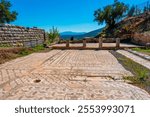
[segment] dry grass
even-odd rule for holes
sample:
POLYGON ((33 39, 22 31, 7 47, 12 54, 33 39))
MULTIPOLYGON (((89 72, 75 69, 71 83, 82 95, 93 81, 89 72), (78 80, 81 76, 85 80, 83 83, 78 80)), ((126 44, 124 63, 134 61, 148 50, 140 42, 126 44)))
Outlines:
POLYGON ((0 64, 1 64, 10 60, 14 59, 18 57, 18 53, 23 50, 21 49, 23 48, 1 48, 0 51, 0 64))
POLYGON ((37 46, 33 48, 18 48, 8 47, 10 48, 3 47, 5 48, 1 47, 0 50, 0 64, 1 64, 16 58, 28 55, 35 52, 46 52, 51 50, 49 48, 45 48, 41 45, 40 45, 38 46, 37 46))
POLYGON ((126 57, 114 51, 111 51, 112 54, 118 59, 119 63, 121 63, 124 67, 125 68, 131 72, 133 72, 131 73, 135 76, 133 77, 126 77, 123 79, 127 80, 129 80, 133 83, 132 84, 144 89, 148 92, 150 93, 150 70, 141 65, 126 57))

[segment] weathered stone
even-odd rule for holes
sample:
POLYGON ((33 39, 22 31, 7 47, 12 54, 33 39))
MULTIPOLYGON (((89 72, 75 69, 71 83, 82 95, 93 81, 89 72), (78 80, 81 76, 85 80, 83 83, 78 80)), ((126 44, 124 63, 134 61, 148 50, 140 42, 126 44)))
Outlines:
POLYGON ((116 38, 116 48, 119 49, 120 47, 120 39, 118 38, 116 38))
POLYGON ((99 49, 102 49, 103 43, 103 38, 100 37, 99 40, 99 49))
POLYGON ((150 43, 146 43, 146 48, 150 49, 150 43))
POLYGON ((150 43, 150 31, 146 31, 148 32, 140 33, 136 33, 133 35, 133 39, 131 40, 133 43, 146 46, 147 43, 150 43))
MULTIPOLYGON (((8 25, 1 25, 0 28, 0 42, 1 44, 5 43, 13 45, 12 44, 12 39, 13 41, 13 42, 17 43, 20 42, 18 43, 22 42, 23 44, 23 42, 28 40, 30 43, 30 41, 35 39, 40 40, 44 40, 44 35, 45 31, 41 29, 33 28, 27 28, 18 26, 8 25)), ((38 43, 40 44, 44 43, 43 42, 44 41, 39 41, 42 43, 38 43)), ((30 46, 35 45, 37 44, 31 44, 33 45, 29 45, 30 46)), ((26 46, 27 46, 27 45, 23 45, 26 46)))
POLYGON ((63 100, 68 99, 90 99, 92 100, 97 99, 101 100, 108 99, 141 99, 150 99, 150 95, 144 90, 130 84, 128 84, 121 78, 125 75, 129 76, 132 75, 129 71, 125 70, 121 64, 117 60, 109 51, 105 50, 98 51, 90 50, 83 50, 85 51, 77 50, 53 50, 47 53, 38 53, 34 54, 11 61, 4 64, 0 65, 0 99, 10 99, 12 100, 17 99, 21 100, 26 99, 30 100, 37 99, 41 100, 42 99, 59 99, 63 100))
POLYGON ((66 40, 66 47, 68 48, 70 44, 69 40, 66 40))
POLYGON ((85 49, 86 45, 86 39, 83 39, 83 46, 85 49))

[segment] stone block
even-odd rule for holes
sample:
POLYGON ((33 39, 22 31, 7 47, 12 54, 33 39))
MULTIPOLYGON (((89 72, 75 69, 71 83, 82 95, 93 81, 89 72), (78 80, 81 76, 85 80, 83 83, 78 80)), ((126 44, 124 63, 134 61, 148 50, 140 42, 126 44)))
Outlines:
POLYGON ((69 40, 66 40, 66 47, 68 48, 70 44, 69 40))
POLYGON ((85 49, 86 45, 86 39, 83 39, 83 46, 85 49))
POLYGON ((102 49, 103 43, 103 38, 100 37, 99 40, 99 49, 102 49))
POLYGON ((116 38, 116 48, 118 48, 119 50, 120 46, 120 39, 118 38, 116 38))

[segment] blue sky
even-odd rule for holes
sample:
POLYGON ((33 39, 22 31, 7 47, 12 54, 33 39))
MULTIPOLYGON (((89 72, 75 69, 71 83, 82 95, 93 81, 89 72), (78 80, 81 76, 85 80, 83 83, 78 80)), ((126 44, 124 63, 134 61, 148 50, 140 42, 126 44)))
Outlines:
MULTIPOLYGON (((28 27, 32 27, 34 26, 48 30, 53 26, 57 27, 58 28, 60 32, 67 31, 82 32, 86 32, 100 28, 101 26, 97 24, 98 23, 93 21, 94 17, 93 14, 95 10, 101 7, 103 7, 109 4, 112 4, 114 0, 10 0, 12 4, 13 5, 11 9, 16 10, 19 14, 17 20, 11 24, 24 26, 28 27)), ((146 1, 147 0, 119 0, 129 4, 139 4, 146 1)))

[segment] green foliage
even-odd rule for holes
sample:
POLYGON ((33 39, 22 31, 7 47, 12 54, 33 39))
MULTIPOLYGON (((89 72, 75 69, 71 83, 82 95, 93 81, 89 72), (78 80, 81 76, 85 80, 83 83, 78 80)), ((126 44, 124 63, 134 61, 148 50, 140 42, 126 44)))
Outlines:
POLYGON ((128 13, 128 17, 134 16, 135 8, 136 10, 135 6, 133 6, 129 9, 128 13))
POLYGON ((31 49, 35 52, 37 52, 45 49, 43 45, 38 45, 33 48, 31 49))
POLYGON ((35 52, 42 52, 40 51, 45 50, 44 46, 42 45, 38 45, 32 48, 24 48, 17 54, 20 56, 25 56, 35 52))
POLYGON ((117 29, 115 30, 114 31, 114 36, 118 36, 119 35, 121 31, 117 29))
POLYGON ((150 49, 149 48, 145 49, 137 48, 133 48, 132 50, 146 54, 150 55, 150 49))
POLYGON ((127 34, 127 33, 131 34, 132 32, 131 28, 130 30, 130 25, 124 25, 123 27, 122 25, 121 33, 123 34, 127 34))
POLYGON ((11 45, 10 45, 6 43, 7 44, 0 44, 0 48, 4 48, 11 47, 11 45))
POLYGON ((15 11, 10 12, 12 11, 10 11, 11 3, 9 1, 5 0, 1 0, 0 5, 0 24, 9 23, 15 20, 16 20, 18 13, 15 11))
POLYGON ((28 55, 32 53, 32 50, 27 48, 23 48, 18 54, 20 56, 24 56, 28 55))
POLYGON ((110 28, 114 27, 114 24, 115 26, 117 20, 120 19, 127 10, 128 8, 128 6, 123 3, 118 1, 119 0, 115 0, 113 5, 109 5, 105 7, 102 9, 100 9, 96 10, 94 14, 95 18, 94 20, 98 22, 100 24, 104 23, 104 22, 109 26, 107 27, 112 27, 110 28))
POLYGON ((141 65, 130 59, 114 51, 109 51, 118 59, 119 63, 121 63, 124 67, 125 68, 133 74, 135 76, 125 77, 124 78, 124 79, 129 81, 129 80, 132 82, 129 82, 135 85, 145 89, 146 90, 150 93, 150 70, 141 65))
POLYGON ((54 27, 53 26, 51 30, 50 28, 49 36, 49 40, 50 42, 54 42, 55 40, 59 38, 60 35, 58 29, 54 27))
POLYGON ((140 69, 138 73, 139 73, 139 80, 142 82, 146 81, 147 78, 148 80, 148 74, 146 70, 141 71, 140 69))

